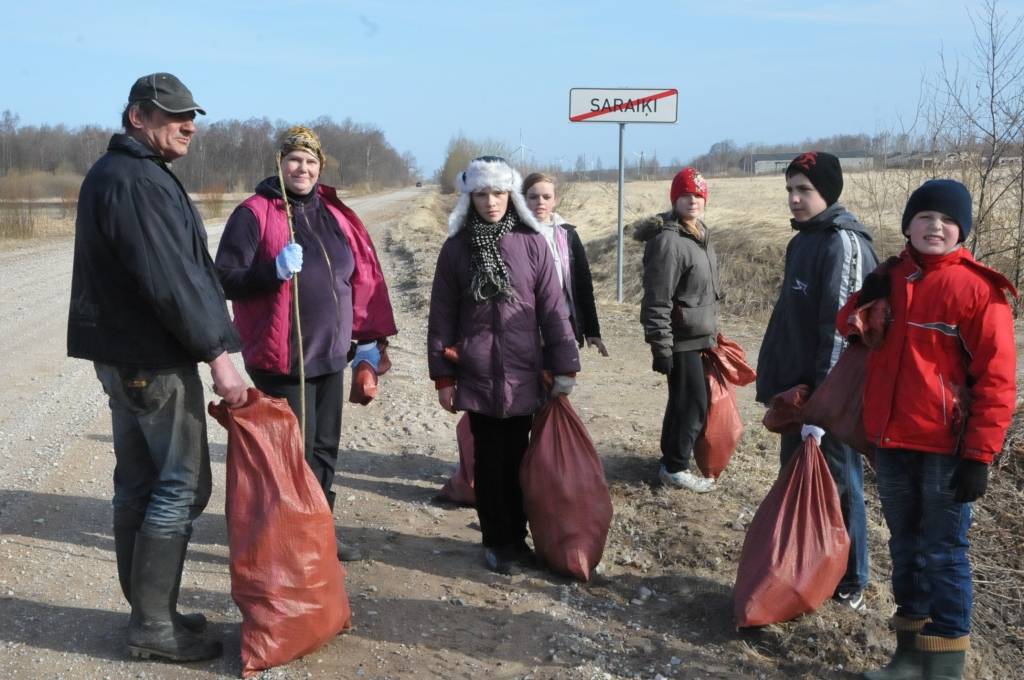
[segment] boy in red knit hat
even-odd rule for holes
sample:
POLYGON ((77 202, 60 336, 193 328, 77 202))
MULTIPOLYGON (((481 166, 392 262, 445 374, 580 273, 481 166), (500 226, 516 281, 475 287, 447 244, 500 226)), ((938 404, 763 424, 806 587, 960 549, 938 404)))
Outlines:
POLYGON ((704 493, 713 489, 713 480, 689 472, 693 447, 707 420, 708 396, 701 352, 715 345, 717 334, 717 304, 721 297, 715 252, 708 237, 708 230, 702 219, 708 195, 707 181, 695 168, 689 167, 680 171, 673 179, 670 192, 672 210, 644 220, 634 228, 634 238, 644 243, 643 272, 644 294, 641 306, 641 318, 646 340, 652 351, 652 370, 667 376, 668 400, 663 421, 660 446, 662 455, 659 477, 664 486, 704 493))

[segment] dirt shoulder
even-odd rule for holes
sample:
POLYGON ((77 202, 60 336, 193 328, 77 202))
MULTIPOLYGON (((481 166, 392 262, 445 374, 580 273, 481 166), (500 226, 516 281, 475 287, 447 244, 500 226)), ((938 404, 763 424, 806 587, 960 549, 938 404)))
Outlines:
MULTIPOLYGON (((362 548, 370 559, 349 566, 347 584, 354 611, 354 628, 311 655, 263 675, 267 678, 644 678, 846 678, 885 659, 889 650, 886 535, 875 495, 868 498, 873 583, 866 616, 829 605, 795 622, 742 634, 733 629, 731 589, 746 526, 777 472, 777 438, 763 431, 750 387, 738 391, 746 433, 717 491, 703 496, 662 490, 656 483, 658 434, 665 397, 664 384, 650 369, 635 306, 601 302, 601 324, 611 359, 587 351, 573 400, 602 456, 616 511, 601 573, 588 585, 534 570, 501 577, 482 568, 475 511, 431 502, 456 463, 455 418, 438 408, 424 358, 426 309, 436 254, 444 237, 445 201, 424 188, 351 201, 372 232, 390 283, 400 331, 390 350, 395 367, 383 384, 381 398, 365 408, 346 404, 335 516, 339 534, 362 548)), ((112 458, 109 416, 90 365, 62 356, 71 253, 69 240, 0 250, 0 264, 20 275, 4 278, 0 309, 9 326, 0 343, 0 534, 0 667, 9 678, 206 678, 239 676, 239 614, 231 598, 223 507, 225 436, 218 424, 209 422, 216 492, 197 524, 182 587, 182 608, 205 612, 225 642, 225 656, 218 661, 182 666, 128 660, 122 644, 128 616, 117 585, 110 525, 112 458)), ((971 657, 972 678, 1013 678, 1016 658, 988 631, 982 631, 971 657)), ((756 357, 762 326, 736 317, 723 319, 724 330, 756 357)))

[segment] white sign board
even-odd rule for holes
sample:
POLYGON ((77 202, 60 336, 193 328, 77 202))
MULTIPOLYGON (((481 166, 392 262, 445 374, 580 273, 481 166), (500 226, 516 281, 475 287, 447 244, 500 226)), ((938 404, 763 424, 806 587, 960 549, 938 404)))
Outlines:
POLYGON ((630 88, 608 89, 584 88, 571 88, 570 93, 570 107, 569 118, 570 122, 645 123, 675 123, 677 119, 678 90, 674 89, 648 89, 630 88))

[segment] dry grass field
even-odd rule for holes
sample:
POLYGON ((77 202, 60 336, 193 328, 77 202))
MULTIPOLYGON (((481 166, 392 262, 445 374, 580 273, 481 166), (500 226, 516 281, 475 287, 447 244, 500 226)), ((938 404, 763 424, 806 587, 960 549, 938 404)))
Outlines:
MULTIPOLYGON (((723 287, 727 292, 726 311, 745 316, 764 316, 770 311, 781 276, 786 243, 792 234, 783 176, 709 178, 709 199, 705 220, 711 231, 719 257, 723 287)), ((610 300, 615 298, 617 187, 613 182, 571 183, 565 186, 559 212, 566 220, 576 225, 590 255, 598 295, 610 300)), ((898 186, 900 177, 876 173, 848 174, 840 202, 860 217, 874 237, 878 254, 882 257, 897 253, 902 246, 899 224, 900 212, 890 207, 904 202, 890 187, 898 186), (889 187, 882 197, 871 188, 881 184, 889 187), (876 207, 878 203, 886 204, 881 211, 876 207)), ((624 301, 639 302, 642 246, 631 238, 631 224, 640 218, 669 209, 669 180, 652 182, 627 182, 625 186, 624 217, 626 237, 624 271, 624 301)))

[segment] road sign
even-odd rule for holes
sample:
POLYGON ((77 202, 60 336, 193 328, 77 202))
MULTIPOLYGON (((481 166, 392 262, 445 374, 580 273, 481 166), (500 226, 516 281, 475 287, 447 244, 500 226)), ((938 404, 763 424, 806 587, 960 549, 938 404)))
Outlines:
POLYGON ((664 88, 656 89, 622 88, 615 89, 571 88, 570 93, 570 107, 569 122, 643 123, 675 123, 677 119, 678 90, 664 88))
POLYGON ((619 127, 618 218, 617 271, 617 300, 621 303, 623 299, 624 201, 624 131, 626 123, 675 123, 677 118, 678 90, 669 88, 651 89, 629 88, 606 89, 586 88, 571 88, 569 122, 594 122, 617 123, 619 127))

